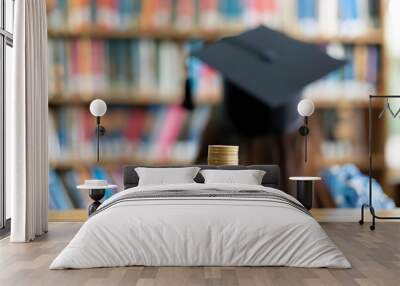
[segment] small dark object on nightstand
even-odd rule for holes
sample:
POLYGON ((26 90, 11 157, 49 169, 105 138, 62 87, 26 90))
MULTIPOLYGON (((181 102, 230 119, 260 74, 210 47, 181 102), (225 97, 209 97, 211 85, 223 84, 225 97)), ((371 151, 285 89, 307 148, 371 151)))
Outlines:
POLYGON ((96 211, 99 206, 101 205, 100 200, 104 197, 105 193, 105 189, 91 189, 89 192, 89 197, 95 201, 88 207, 88 212, 89 216, 96 211))

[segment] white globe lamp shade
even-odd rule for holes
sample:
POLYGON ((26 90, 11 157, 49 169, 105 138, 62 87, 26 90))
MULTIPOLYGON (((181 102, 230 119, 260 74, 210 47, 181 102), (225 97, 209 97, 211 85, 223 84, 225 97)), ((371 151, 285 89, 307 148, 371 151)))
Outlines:
POLYGON ((308 117, 312 115, 315 109, 313 101, 309 99, 302 99, 298 104, 297 109, 299 114, 304 117, 308 117))
POLYGON ((99 99, 94 99, 90 104, 90 111, 93 116, 99 117, 103 116, 106 112, 107 110, 107 106, 105 102, 103 100, 99 99))

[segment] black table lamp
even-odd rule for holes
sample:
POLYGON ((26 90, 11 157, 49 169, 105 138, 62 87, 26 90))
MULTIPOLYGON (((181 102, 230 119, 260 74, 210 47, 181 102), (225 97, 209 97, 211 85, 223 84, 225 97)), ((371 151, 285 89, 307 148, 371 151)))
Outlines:
POLYGON ((100 118, 105 114, 107 110, 107 106, 105 102, 103 100, 99 99, 94 99, 90 104, 90 111, 92 115, 96 117, 96 128, 95 132, 97 137, 97 162, 99 162, 99 158, 100 136, 104 135, 106 131, 104 127, 100 125, 100 118))
POLYGON ((299 114, 304 117, 304 125, 299 128, 299 132, 305 139, 304 149, 305 153, 305 162, 307 162, 307 153, 308 145, 307 143, 308 135, 310 131, 308 127, 308 117, 312 115, 314 111, 314 104, 312 100, 308 99, 302 99, 298 104, 297 109, 299 114))

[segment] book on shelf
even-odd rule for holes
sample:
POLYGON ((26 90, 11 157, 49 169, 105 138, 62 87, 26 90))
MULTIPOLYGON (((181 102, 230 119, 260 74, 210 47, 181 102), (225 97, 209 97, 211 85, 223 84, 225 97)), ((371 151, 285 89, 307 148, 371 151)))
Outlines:
POLYGON ((173 146, 177 140, 180 133, 182 129, 187 116, 187 112, 180 107, 174 106, 167 110, 164 121, 161 125, 162 127, 157 134, 156 145, 153 155, 156 158, 158 158, 162 161, 166 161, 171 151, 173 146))
POLYGON ((375 45, 355 45, 330 44, 324 47, 328 53, 335 57, 342 58, 347 61, 345 66, 331 73, 322 79, 307 86, 303 91, 304 95, 312 99, 319 100, 335 100, 339 99, 352 100, 368 100, 368 95, 376 93, 379 87, 379 79, 378 72, 380 69, 380 48, 375 45))
MULTIPOLYGON (((101 139, 100 145, 101 159, 125 162, 130 160, 142 162, 165 163, 171 161, 184 161, 189 163, 196 158, 196 151, 209 116, 209 106, 198 107, 190 113, 177 105, 165 106, 155 105, 148 108, 134 108, 110 107, 102 121, 102 125, 106 128, 107 132, 101 139), (193 151, 186 154, 182 146, 193 151), (187 120, 189 125, 185 126, 187 120)), ((95 118, 91 116, 88 109, 81 107, 65 107, 55 110, 51 110, 49 116, 49 156, 50 162, 59 163, 74 161, 83 162, 93 162, 96 157, 96 138, 94 132, 95 118)))
POLYGON ((157 136, 162 129, 164 125, 165 118, 166 112, 166 108, 156 105, 150 107, 147 114, 146 118, 145 127, 144 131, 140 139, 139 147, 136 152, 136 156, 143 158, 153 158, 153 147, 157 142, 157 136))
POLYGON ((81 191, 77 189, 77 186, 83 183, 77 171, 73 170, 68 170, 62 174, 61 177, 63 178, 62 183, 64 184, 66 191, 67 189, 67 194, 70 198, 75 208, 84 208, 87 206, 86 203, 87 202, 84 198, 85 194, 81 191))
POLYGON ((299 24, 298 26, 300 31, 307 35, 319 35, 317 34, 332 36, 339 35, 352 37, 362 35, 373 29, 378 28, 379 10, 379 1, 361 0, 297 0, 297 15, 299 24))
POLYGON ((158 82, 158 93, 165 96, 171 95, 173 96, 181 92, 181 88, 184 79, 183 60, 183 55, 180 50, 178 46, 173 42, 169 41, 164 41, 159 44, 158 64, 157 68, 159 81, 158 82))
POLYGON ((64 171, 49 170, 49 208, 53 210, 81 209, 86 208, 93 202, 89 197, 87 192, 77 189, 77 186, 83 183, 85 179, 94 178, 105 179, 112 184, 119 185, 117 190, 106 189, 105 196, 103 200, 109 197, 117 191, 123 189, 122 172, 122 167, 115 167, 106 169, 102 167, 94 166, 89 168, 81 167, 78 169, 72 169, 64 171))
POLYGON ((91 6, 91 0, 70 0, 68 1, 64 0, 60 0, 61 4, 60 7, 68 9, 61 14, 67 17, 69 27, 74 30, 83 30, 89 28, 90 24, 89 24, 93 18, 91 6), (67 4, 64 3, 67 2, 67 4))
POLYGON ((194 51, 201 49, 204 45, 203 41, 198 40, 186 43, 184 48, 187 59, 186 63, 187 71, 187 77, 190 78, 191 87, 193 96, 199 100, 204 99, 204 100, 216 98, 221 97, 222 87, 222 79, 218 72, 207 65, 203 63, 198 59, 193 57, 187 56, 194 51))
POLYGON ((65 186, 62 181, 60 176, 54 170, 50 170, 49 173, 49 204, 51 208, 53 208, 61 210, 65 210, 73 208, 73 203, 67 191, 65 186))
POLYGON ((179 135, 175 144, 171 151, 171 156, 175 158, 179 158, 180 161, 192 162, 197 156, 200 149, 201 140, 204 129, 207 125, 210 114, 211 109, 203 107, 201 108, 196 108, 189 118, 186 119, 183 125, 179 135))
MULTIPOLYGON (((96 97, 124 99, 137 98, 151 101, 160 100, 176 100, 182 98, 184 78, 188 75, 191 79, 193 94, 198 102, 216 101, 221 98, 222 90, 222 83, 221 76, 214 70, 195 58, 187 59, 187 75, 184 66, 184 60, 191 51, 202 47, 204 43, 198 40, 180 44, 172 41, 158 41, 150 39, 134 40, 106 40, 83 38, 79 39, 49 39, 49 100, 58 95, 65 99, 76 97, 82 97, 87 100, 96 97)), ((311 98, 323 97, 330 99, 341 97, 348 99, 360 99, 360 95, 364 96, 379 91, 379 83, 378 73, 381 63, 380 45, 356 45, 335 43, 320 46, 333 56, 346 59, 348 63, 345 67, 310 85, 304 89, 305 95, 311 98)))
MULTIPOLYGON (((49 39, 49 97, 61 95, 67 98, 74 96, 83 97, 103 95, 105 97, 133 97, 170 98, 175 99, 181 97, 183 90, 183 84, 185 76, 184 61, 184 47, 172 41, 157 41, 149 39, 137 40, 102 40, 85 38, 72 40, 49 39)), ((195 80, 193 94, 206 97, 210 94, 216 94, 220 92, 220 80, 215 71, 194 58, 190 67, 192 76, 195 80)))
POLYGON ((208 0, 204 1, 200 1, 199 4, 198 10, 202 12, 197 12, 198 20, 198 25, 207 29, 215 27, 218 25, 219 16, 218 7, 218 0, 208 0))
MULTIPOLYGON (((171 18, 172 21, 169 23, 164 23, 168 26, 175 27, 176 29, 185 30, 195 27, 197 20, 196 1, 190 0, 189 1, 185 0, 177 0, 173 3, 171 3, 169 12, 173 15, 171 18)), ((153 13, 157 15, 158 6, 156 6, 153 13)))
POLYGON ((367 132, 365 127, 367 126, 367 118, 364 110, 343 109, 325 109, 319 111, 319 122, 324 140, 320 146, 323 157, 329 160, 342 160, 358 158, 366 158, 367 154, 367 132))
MULTIPOLYGON (((318 31, 318 15, 317 11, 318 7, 317 4, 320 4, 315 0, 298 0, 297 3, 297 12, 298 24, 299 30, 303 32, 304 34, 309 35, 316 34, 318 31)), ((323 6, 323 2, 322 5, 320 6, 323 6)))
POLYGON ((76 31, 81 31, 91 27, 97 27, 103 30, 122 31, 140 28, 145 30, 166 29, 188 30, 197 28, 204 29, 218 29, 222 26, 226 27, 230 26, 243 28, 264 24, 268 26, 287 31, 301 32, 307 35, 314 35, 318 34, 356 36, 375 28, 379 25, 379 9, 380 1, 376 0, 100 0, 96 1, 92 0, 49 0, 49 27, 56 29, 64 29, 76 31))

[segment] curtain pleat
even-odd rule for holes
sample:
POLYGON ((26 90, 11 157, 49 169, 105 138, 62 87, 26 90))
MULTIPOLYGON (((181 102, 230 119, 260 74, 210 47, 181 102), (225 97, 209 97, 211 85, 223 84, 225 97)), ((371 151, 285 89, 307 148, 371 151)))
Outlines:
POLYGON ((9 172, 6 178, 6 185, 11 191, 11 217, 12 220, 10 241, 25 241, 26 209, 26 163, 25 156, 26 152, 25 148, 26 144, 25 132, 26 112, 25 88, 26 84, 25 71, 25 1, 15 1, 14 40, 13 52, 14 56, 13 87, 13 92, 12 96, 6 98, 6 103, 9 107, 6 111, 6 165, 9 172))
POLYGON ((6 163, 11 169, 10 184, 12 195, 11 242, 28 242, 47 231, 48 181, 47 142, 47 115, 47 29, 45 0, 24 0, 15 2, 15 39, 14 54, 15 58, 14 81, 14 97, 10 100, 12 109, 10 119, 10 126, 15 130, 8 133, 11 137, 9 141, 14 146, 6 163))

